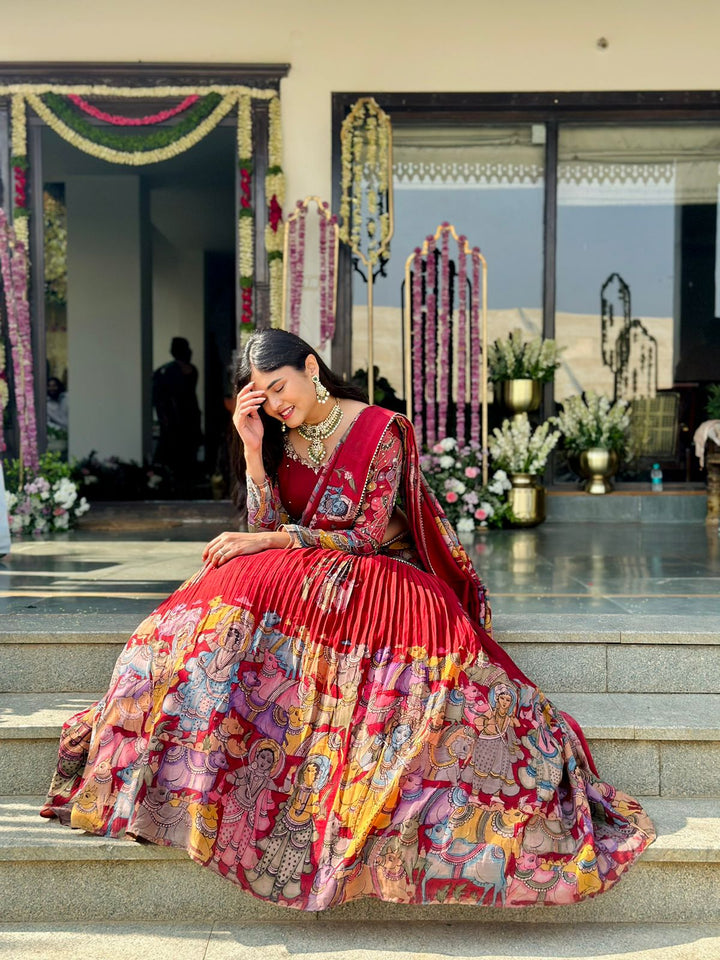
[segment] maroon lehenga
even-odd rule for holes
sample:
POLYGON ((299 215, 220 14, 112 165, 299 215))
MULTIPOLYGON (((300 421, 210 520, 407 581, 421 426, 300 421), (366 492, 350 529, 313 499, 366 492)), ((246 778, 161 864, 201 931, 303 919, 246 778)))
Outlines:
POLYGON ((198 571, 141 624, 120 655, 106 696, 63 726, 57 770, 42 814, 99 835, 137 837, 186 849, 192 858, 265 900, 316 911, 364 896, 402 903, 458 902, 485 905, 568 904, 611 888, 654 838, 653 826, 638 802, 599 779, 578 726, 555 708, 492 639, 483 586, 420 474, 412 427, 404 418, 372 406, 361 413, 317 476, 288 449, 276 484, 250 489, 249 511, 256 526, 290 531, 292 549, 271 550, 198 571), (388 519, 398 504, 408 519, 408 533, 383 546, 388 519))

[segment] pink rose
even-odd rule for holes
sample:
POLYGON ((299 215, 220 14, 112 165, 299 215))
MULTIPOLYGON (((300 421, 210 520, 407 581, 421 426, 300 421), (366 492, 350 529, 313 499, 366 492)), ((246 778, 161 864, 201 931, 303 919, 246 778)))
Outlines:
POLYGON ((446 501, 451 504, 457 502, 459 498, 457 493, 453 491, 448 491, 445 496, 446 501))
POLYGON ((475 518, 480 521, 487 519, 487 512, 479 507, 474 514, 475 518))
POLYGON ((479 474, 479 468, 471 466, 466 467, 464 472, 466 477, 470 479, 475 479, 479 474))
POLYGON ((437 442, 439 443, 434 444, 431 451, 437 454, 441 454, 444 453, 444 448, 442 444, 443 443, 437 442))

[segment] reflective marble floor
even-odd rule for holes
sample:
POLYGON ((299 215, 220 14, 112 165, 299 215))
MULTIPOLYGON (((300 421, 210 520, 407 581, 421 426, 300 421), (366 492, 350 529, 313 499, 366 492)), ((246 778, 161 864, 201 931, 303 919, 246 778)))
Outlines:
MULTIPOLYGON (((720 634, 720 541, 717 530, 702 523, 677 524, 547 523, 534 529, 490 531, 466 545, 481 576, 489 588, 496 625, 504 615, 566 614, 677 617, 717 617, 720 634)), ((24 612, 76 614, 109 613, 143 616, 200 566, 202 545, 228 525, 218 521, 208 524, 181 520, 145 526, 138 530, 79 531, 49 539, 14 542, 11 553, 0 561, 0 614, 14 618, 24 612)))

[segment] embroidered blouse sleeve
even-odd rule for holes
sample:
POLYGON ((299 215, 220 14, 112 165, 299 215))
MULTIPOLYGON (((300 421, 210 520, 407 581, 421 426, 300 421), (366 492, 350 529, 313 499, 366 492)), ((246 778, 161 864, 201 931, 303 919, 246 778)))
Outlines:
POLYGON ((259 487, 248 474, 246 478, 247 488, 247 524, 249 532, 272 531, 277 530, 288 517, 281 501, 277 485, 266 476, 259 487))
POLYGON ((399 430, 393 423, 388 430, 375 456, 369 472, 365 493, 354 524, 351 529, 323 530, 286 523, 281 527, 291 536, 291 547, 319 547, 339 550, 347 553, 369 555, 377 553, 381 546, 396 502, 402 474, 403 458, 403 447, 399 430))

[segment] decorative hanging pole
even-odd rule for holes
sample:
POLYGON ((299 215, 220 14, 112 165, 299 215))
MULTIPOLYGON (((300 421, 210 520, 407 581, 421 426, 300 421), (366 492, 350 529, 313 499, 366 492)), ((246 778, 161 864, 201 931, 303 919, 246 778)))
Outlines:
POLYGON ((298 202, 285 223, 283 257, 282 306, 280 314, 282 326, 299 336, 301 321, 303 286, 305 271, 306 234, 307 216, 311 204, 316 204, 319 221, 318 248, 320 319, 320 336, 319 349, 323 350, 334 338, 337 301, 337 270, 339 239, 339 232, 336 215, 331 214, 328 203, 315 196, 310 196, 298 202), (288 312, 288 295, 289 299, 289 317, 288 312))
POLYGON ((451 355, 455 357, 457 373, 455 430, 459 445, 466 443, 466 422, 465 409, 469 384, 470 402, 470 443, 482 445, 483 485, 488 481, 487 443, 488 427, 487 355, 487 264, 478 247, 470 247, 466 237, 457 233, 454 225, 443 223, 407 258, 405 271, 404 348, 405 392, 408 417, 413 421, 419 442, 430 446, 446 435, 448 406, 452 390, 451 355), (456 264, 451 261, 450 240, 457 244, 456 264), (471 277, 468 303, 468 276, 471 277))
POLYGON ((340 211, 341 222, 340 237, 351 249, 355 268, 367 283, 368 295, 367 317, 368 321, 368 395, 370 404, 374 403, 374 360, 373 287, 376 276, 382 273, 389 256, 390 241, 393 233, 392 164, 392 135, 390 119, 373 98, 365 97, 357 101, 343 122, 341 131, 342 187, 340 211), (365 267, 364 274, 359 264, 365 267))

